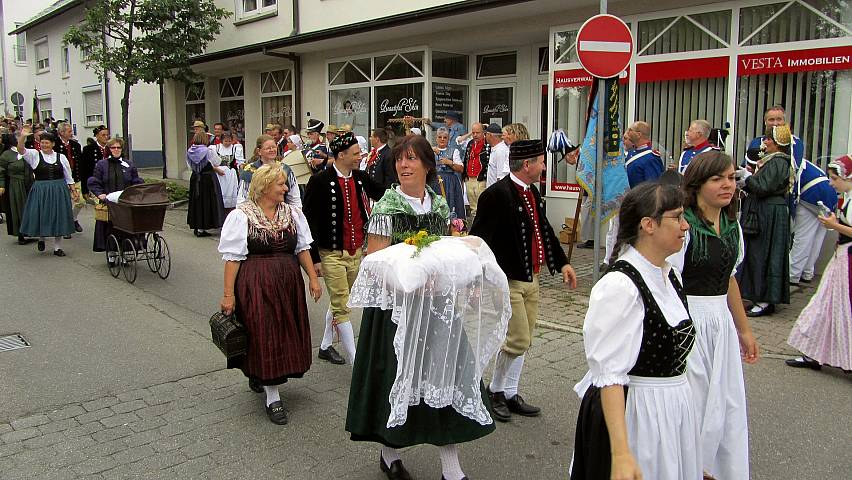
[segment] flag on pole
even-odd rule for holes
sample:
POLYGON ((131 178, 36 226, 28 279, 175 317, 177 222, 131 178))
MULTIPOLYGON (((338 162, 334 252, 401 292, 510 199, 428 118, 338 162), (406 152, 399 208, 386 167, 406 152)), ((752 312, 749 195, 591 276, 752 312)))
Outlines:
POLYGON ((600 117, 598 110, 599 101, 597 88, 598 82, 593 82, 590 94, 590 104, 587 119, 587 130, 581 146, 576 175, 577 181, 590 197, 592 206, 591 215, 598 218, 601 223, 607 222, 618 210, 620 203, 629 187, 624 161, 623 144, 618 107, 619 103, 619 87, 618 78, 606 80, 604 128, 604 148, 606 153, 602 173, 601 215, 597 215, 594 209, 595 179, 595 164, 601 157, 597 142, 597 123, 600 117))
POLYGON ((32 109, 32 115, 33 125, 40 123, 37 93, 37 90, 34 90, 33 102, 32 109))

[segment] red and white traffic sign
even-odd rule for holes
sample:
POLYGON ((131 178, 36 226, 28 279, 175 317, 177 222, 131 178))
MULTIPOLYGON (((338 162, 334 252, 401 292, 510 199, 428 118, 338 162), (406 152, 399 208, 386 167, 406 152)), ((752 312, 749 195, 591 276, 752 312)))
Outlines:
POLYGON ((607 14, 602 14, 592 17, 583 24, 578 33, 576 44, 577 55, 583 68, 595 77, 604 78, 614 77, 626 69, 632 57, 634 45, 632 34, 627 25, 620 18, 607 14))

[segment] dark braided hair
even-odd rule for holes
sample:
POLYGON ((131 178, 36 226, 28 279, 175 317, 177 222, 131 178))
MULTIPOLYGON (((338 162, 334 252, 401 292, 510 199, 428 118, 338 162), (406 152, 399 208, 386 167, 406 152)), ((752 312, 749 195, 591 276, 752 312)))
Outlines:
POLYGON ((678 209, 683 206, 683 194, 679 189, 673 186, 656 182, 644 182, 629 191, 622 201, 619 212, 619 227, 615 246, 612 254, 608 261, 608 265, 613 265, 624 247, 628 245, 634 246, 639 236, 640 225, 643 218, 650 217, 659 223, 662 219, 662 215, 667 211, 678 209))

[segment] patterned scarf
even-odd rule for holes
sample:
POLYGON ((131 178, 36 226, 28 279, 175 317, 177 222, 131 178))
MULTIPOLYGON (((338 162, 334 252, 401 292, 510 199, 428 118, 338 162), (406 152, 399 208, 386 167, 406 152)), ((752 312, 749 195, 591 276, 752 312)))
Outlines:
POLYGON ((269 244, 275 241, 282 239, 285 231, 295 235, 295 226, 289 205, 285 203, 280 203, 277 209, 275 217, 272 221, 266 216, 258 205, 251 201, 245 201, 236 206, 246 214, 248 221, 248 235, 253 238, 257 238, 263 242, 269 244))
POLYGON ((718 237, 722 241, 724 248, 738 248, 739 238, 739 230, 737 222, 729 219, 723 211, 720 215, 720 232, 718 236, 713 226, 701 219, 695 212, 696 207, 691 207, 684 210, 684 215, 690 226, 690 241, 693 245, 692 254, 692 258, 696 263, 706 261, 709 255, 707 242, 709 237, 718 237))

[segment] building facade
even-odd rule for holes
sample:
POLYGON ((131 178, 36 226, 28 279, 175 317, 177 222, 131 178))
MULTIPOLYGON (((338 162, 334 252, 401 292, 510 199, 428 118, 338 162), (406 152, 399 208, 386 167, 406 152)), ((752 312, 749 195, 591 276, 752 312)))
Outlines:
MULTIPOLYGON (((556 128, 563 128, 576 143, 583 139, 590 81, 578 63, 574 44, 579 26, 598 11, 598 1, 563 2, 550 0, 434 2, 303 0, 294 2, 221 0, 219 6, 235 9, 235 19, 226 22, 222 36, 192 62, 205 80, 195 85, 169 84, 166 93, 167 122, 172 174, 186 174, 176 155, 184 147, 187 128, 194 118, 231 123, 251 143, 267 122, 304 126, 307 118, 319 118, 330 124, 350 123, 359 135, 406 114, 439 120, 448 109, 462 112, 464 122, 524 123, 534 137, 545 137, 556 128)), ((652 124, 654 144, 668 160, 679 156, 682 135, 691 119, 703 118, 732 132, 724 148, 738 159, 750 139, 762 132, 762 113, 769 105, 784 105, 793 129, 807 144, 807 157, 824 165, 827 159, 852 150, 852 14, 846 0, 799 0, 716 2, 660 0, 651 7, 630 2, 610 2, 609 11, 625 20, 634 34, 636 55, 622 78, 622 124, 642 119, 652 124)), ((572 167, 551 158, 548 169, 549 216, 557 224, 572 213, 579 194, 572 167)))
POLYGON ((49 6, 54 0, 34 0, 25 2, 5 0, 0 0, 0 44, 3 54, 0 64, 0 113, 8 115, 24 114, 26 97, 31 104, 33 88, 27 65, 28 61, 26 45, 26 33, 10 36, 6 34, 16 29, 29 20, 33 15, 49 6))

